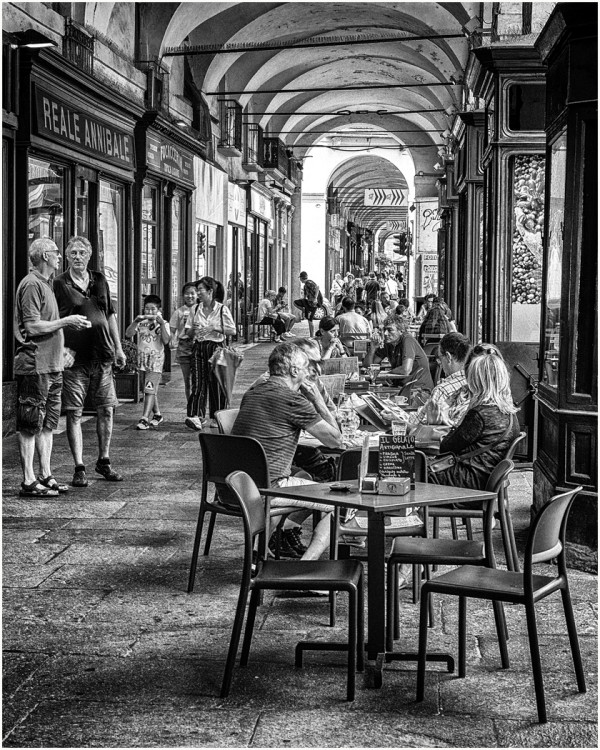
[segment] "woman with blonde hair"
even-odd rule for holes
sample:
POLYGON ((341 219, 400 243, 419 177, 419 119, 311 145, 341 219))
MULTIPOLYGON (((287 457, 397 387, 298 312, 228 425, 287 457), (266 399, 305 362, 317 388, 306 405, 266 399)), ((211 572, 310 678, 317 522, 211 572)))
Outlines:
POLYGON ((376 300, 371 303, 370 317, 370 321, 374 330, 377 329, 381 330, 387 317, 387 314, 380 300, 376 300))
POLYGON ((513 440, 519 435, 520 429, 515 413, 519 410, 514 404, 511 393, 509 372, 501 355, 495 345, 484 344, 474 347, 472 357, 466 366, 466 378, 471 397, 469 408, 460 424, 440 442, 440 455, 451 452, 459 458, 454 466, 437 473, 430 473, 430 481, 435 483, 477 489, 484 489, 491 472, 502 459, 513 440))

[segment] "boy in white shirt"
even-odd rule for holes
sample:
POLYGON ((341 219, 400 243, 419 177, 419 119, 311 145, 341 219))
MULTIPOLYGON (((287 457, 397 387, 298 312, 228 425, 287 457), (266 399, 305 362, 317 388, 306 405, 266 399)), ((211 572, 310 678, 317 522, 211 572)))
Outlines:
POLYGON ((151 426, 156 427, 164 421, 164 417, 160 413, 157 394, 163 368, 165 355, 164 347, 170 343, 170 330, 168 324, 162 317, 161 300, 157 295, 149 295, 144 298, 143 314, 137 316, 126 330, 126 336, 131 339, 137 333, 138 369, 144 373, 144 397, 143 414, 137 426, 138 430, 148 430, 151 426))

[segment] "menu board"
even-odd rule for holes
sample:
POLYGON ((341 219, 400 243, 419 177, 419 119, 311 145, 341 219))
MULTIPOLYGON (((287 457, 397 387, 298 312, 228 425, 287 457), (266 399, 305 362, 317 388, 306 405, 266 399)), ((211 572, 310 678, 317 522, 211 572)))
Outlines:
POLYGON ((411 489, 414 489, 415 483, 415 441, 414 437, 401 436, 391 436, 385 435, 380 437, 379 442, 379 454, 378 473, 380 477, 409 477, 411 484, 411 489))

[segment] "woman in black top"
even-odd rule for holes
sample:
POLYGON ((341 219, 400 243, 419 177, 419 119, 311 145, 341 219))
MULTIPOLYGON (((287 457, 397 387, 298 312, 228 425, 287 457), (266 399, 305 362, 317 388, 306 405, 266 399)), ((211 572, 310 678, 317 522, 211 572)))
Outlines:
POLYGON ((495 347, 485 344, 474 348, 474 355, 466 367, 467 384, 472 395, 469 409, 461 423, 440 442, 440 455, 451 451, 459 456, 489 445, 493 447, 442 472, 430 473, 429 481, 434 483, 483 490, 492 471, 503 458, 512 442, 519 434, 520 430, 516 415, 518 408, 514 406, 510 388, 510 378, 505 362, 495 347))

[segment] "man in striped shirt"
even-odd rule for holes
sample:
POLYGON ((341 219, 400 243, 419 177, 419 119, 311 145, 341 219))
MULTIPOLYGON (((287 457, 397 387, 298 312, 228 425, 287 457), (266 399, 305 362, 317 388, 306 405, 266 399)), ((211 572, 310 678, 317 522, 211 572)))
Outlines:
POLYGON ((457 426, 462 420, 469 406, 470 396, 465 376, 465 366, 471 352, 471 345, 469 339, 462 334, 454 332, 445 335, 440 342, 438 360, 441 364, 446 377, 435 386, 428 401, 411 417, 411 423, 415 426, 419 424, 457 426))
MULTIPOLYGON (((300 432, 304 430, 315 437, 328 447, 343 448, 342 437, 334 418, 314 385, 309 380, 309 357, 295 344, 284 343, 274 348, 269 358, 269 379, 254 385, 244 395, 239 412, 231 434, 255 438, 263 446, 268 462, 272 487, 282 487, 312 483, 312 481, 291 475, 293 458, 299 441, 300 432)), ((315 528, 309 546, 302 550, 302 559, 318 559, 329 544, 329 517, 325 514, 315 528)), ((334 509, 330 506, 304 501, 285 501, 277 498, 272 501, 271 506, 284 505, 298 505, 302 510, 290 515, 285 523, 298 525, 316 509, 327 515, 334 509)))

